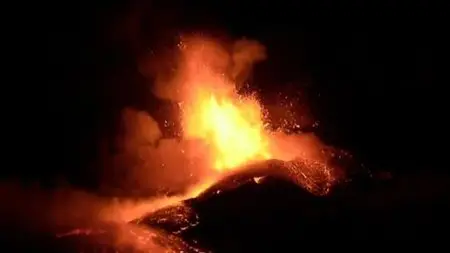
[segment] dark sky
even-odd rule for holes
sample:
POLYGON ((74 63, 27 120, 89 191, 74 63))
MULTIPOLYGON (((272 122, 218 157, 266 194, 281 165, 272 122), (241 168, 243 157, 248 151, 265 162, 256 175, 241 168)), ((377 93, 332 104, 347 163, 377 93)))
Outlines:
POLYGON ((236 38, 247 37, 258 40, 268 48, 268 60, 256 68, 253 82, 265 94, 297 89, 307 94, 309 106, 320 123, 317 133, 326 142, 349 150, 367 164, 405 171, 416 169, 437 169, 445 167, 446 106, 448 98, 444 88, 446 82, 438 76, 444 65, 439 58, 443 58, 444 36, 443 8, 428 1, 407 1, 406 5, 395 1, 311 1, 107 1, 102 5, 91 1, 61 2, 56 5, 45 4, 21 13, 22 21, 11 21, 10 29, 14 34, 9 40, 13 46, 13 86, 19 100, 9 107, 20 108, 10 123, 14 129, 20 129, 25 141, 14 145, 15 168, 5 174, 38 179, 50 179, 59 174, 81 184, 96 184, 95 164, 100 140, 114 137, 119 109, 130 105, 153 112, 168 104, 150 98, 148 84, 137 71, 137 60, 147 50, 166 51, 180 32, 199 31, 236 38), (20 165, 25 161, 33 161, 33 166, 20 165))

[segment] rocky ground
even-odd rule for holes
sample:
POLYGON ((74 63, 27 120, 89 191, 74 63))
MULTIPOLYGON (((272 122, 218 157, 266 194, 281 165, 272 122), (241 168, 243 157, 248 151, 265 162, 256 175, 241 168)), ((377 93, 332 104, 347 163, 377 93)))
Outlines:
MULTIPOLYGON (((151 237, 155 244, 150 252, 158 252, 170 248, 177 252, 194 252, 198 249, 205 251, 220 252, 276 252, 286 247, 299 251, 306 247, 313 246, 317 248, 331 246, 336 248, 346 247, 360 241, 373 244, 400 242, 410 246, 412 242, 436 242, 445 237, 445 231, 449 224, 448 216, 450 195, 447 188, 450 181, 449 175, 422 172, 411 174, 393 175, 389 173, 383 173, 373 177, 363 178, 336 186, 327 197, 313 195, 294 183, 281 178, 268 176, 256 182, 251 174, 233 175, 229 181, 225 180, 198 198, 187 200, 181 205, 166 208, 133 221, 131 226, 144 229, 151 228, 155 235, 140 235, 135 237, 151 237)), ((54 235, 28 234, 13 228, 8 228, 7 242, 18 252, 40 249, 51 252, 107 252, 116 250, 128 252, 131 248, 123 247, 119 249, 112 247, 106 247, 111 239, 108 233, 101 235, 93 230, 57 239, 54 235)), ((115 231, 119 228, 109 227, 105 230, 115 231)))

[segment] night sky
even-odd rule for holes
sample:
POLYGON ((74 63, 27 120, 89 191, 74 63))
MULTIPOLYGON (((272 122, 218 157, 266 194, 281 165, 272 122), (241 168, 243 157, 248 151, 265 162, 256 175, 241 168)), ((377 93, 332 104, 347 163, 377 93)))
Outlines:
POLYGON ((148 111, 161 121, 168 115, 160 111, 172 111, 170 103, 152 98, 148 81, 137 71, 137 62, 147 51, 162 52, 172 49, 180 33, 199 32, 234 39, 246 37, 257 40, 267 47, 268 60, 256 66, 251 82, 253 88, 269 101, 272 94, 299 92, 319 125, 314 131, 326 143, 348 150, 364 163, 374 169, 403 171, 426 170, 441 170, 446 167, 446 114, 447 94, 444 90, 446 83, 438 74, 443 68, 444 35, 443 8, 428 1, 408 1, 407 5, 396 1, 322 1, 110 1, 102 5, 88 1, 46 4, 21 12, 23 22, 11 22, 10 29, 14 34, 9 41, 16 49, 12 50, 13 88, 18 95, 6 96, 4 100, 19 98, 7 104, 19 113, 12 113, 15 118, 8 123, 12 128, 21 130, 24 141, 14 145, 16 168, 4 170, 5 175, 50 183, 62 178, 82 187, 96 187, 99 180, 98 165, 101 146, 116 135, 119 113, 126 105, 148 111), (33 166, 19 165, 25 161, 32 161, 33 166))
MULTIPOLYGON (((73 188, 98 192, 110 157, 116 152, 113 143, 120 130, 119 122, 121 109, 129 106, 149 112, 160 124, 176 115, 175 104, 154 98, 150 89, 152 83, 138 72, 138 62, 149 53, 164 54, 173 49, 181 33, 202 33, 226 40, 254 39, 266 46, 268 59, 256 66, 250 81, 250 90, 258 92, 263 104, 272 104, 280 93, 299 98, 302 107, 297 108, 300 112, 306 108, 314 120, 302 126, 304 131, 313 132, 326 144, 349 151, 357 164, 362 164, 374 173, 388 171, 395 175, 393 186, 365 187, 366 181, 359 183, 369 190, 352 193, 341 202, 327 199, 323 202, 304 193, 276 183, 255 191, 244 188, 219 200, 217 206, 228 206, 237 216, 211 211, 215 204, 202 203, 200 208, 210 220, 204 223, 206 228, 198 233, 223 244, 221 234, 214 234, 217 216, 224 215, 223 227, 239 227, 245 213, 253 214, 256 204, 266 206, 268 211, 251 217, 267 222, 259 223, 259 234, 246 244, 250 247, 264 235, 267 243, 276 234, 281 244, 283 233, 262 234, 267 224, 280 228, 291 223, 300 212, 311 213, 317 220, 297 219, 299 226, 308 225, 318 233, 323 229, 316 224, 327 223, 334 234, 340 234, 343 228, 349 228, 355 236, 364 237, 359 231, 378 226, 378 235, 389 232, 386 237, 414 234, 413 228, 423 224, 420 235, 441 234, 431 229, 436 224, 448 228, 441 220, 447 218, 449 190, 444 188, 450 181, 448 166, 448 78, 443 76, 448 60, 445 55, 448 45, 446 38, 448 27, 444 23, 445 6, 437 1, 415 0, 410 1, 378 0, 333 1, 329 0, 299 1, 277 1, 116 0, 112 1, 82 1, 38 2, 34 6, 23 4, 5 11, 12 16, 5 21, 3 59, 7 70, 3 80, 4 146, 8 153, 1 171, 2 184, 12 182, 52 189, 63 183, 73 188), (242 205, 227 205, 238 198, 259 191, 259 195, 251 197, 253 202, 241 198, 242 205), (279 192, 288 192, 292 198, 280 198, 279 192), (331 214, 329 220, 324 221, 322 216, 331 214), (266 217, 280 217, 272 222, 266 217), (283 209, 278 206, 272 203, 284 203, 283 209)), ((166 138, 175 136, 174 129, 163 129, 166 138)), ((243 235, 240 239, 244 244, 249 230, 236 229, 243 235)), ((302 233, 314 238, 305 228, 302 233)), ((16 237, 21 238, 21 230, 16 237)))

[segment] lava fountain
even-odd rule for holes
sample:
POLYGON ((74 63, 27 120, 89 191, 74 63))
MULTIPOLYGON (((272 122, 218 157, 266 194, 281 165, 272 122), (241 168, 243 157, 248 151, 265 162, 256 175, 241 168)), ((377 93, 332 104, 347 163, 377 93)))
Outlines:
MULTIPOLYGON (((191 184, 178 195, 171 197, 161 197, 124 208, 124 207, 105 212, 128 222, 148 212, 152 212, 165 206, 179 203, 186 199, 197 197, 212 185, 234 173, 241 173, 245 170, 255 172, 259 177, 269 171, 255 170, 253 165, 268 160, 279 160, 287 163, 271 166, 270 175, 282 176, 315 194, 320 195, 326 194, 335 177, 322 152, 323 145, 315 139, 306 138, 302 135, 287 135, 280 132, 270 132, 266 126, 262 106, 254 95, 239 95, 235 79, 246 65, 251 64, 258 47, 250 42, 240 44, 239 56, 235 56, 236 52, 230 52, 214 40, 202 37, 189 37, 182 39, 178 46, 177 64, 166 81, 156 82, 154 92, 158 97, 178 102, 181 112, 182 137, 180 142, 194 144, 182 149, 182 153, 189 158, 178 163, 173 155, 178 147, 174 145, 158 154, 157 158, 163 158, 165 164, 172 162, 170 167, 160 167, 161 171, 170 171, 171 176, 176 177, 180 175, 180 171, 186 167, 196 178, 195 183, 191 184), (195 160, 194 167, 187 163, 195 160), (250 49, 243 50, 244 45, 250 49), (247 56, 242 52, 250 52, 247 56)), ((149 169, 157 170, 157 165, 149 169)), ((144 156, 148 161, 150 156, 144 156)), ((145 179, 144 172, 141 177, 145 179)))
MULTIPOLYGON (((182 194, 170 197, 162 195, 146 201, 102 205, 101 211, 97 212, 100 220, 115 224, 129 232, 135 226, 129 222, 159 210, 168 211, 167 207, 185 205, 185 200, 208 195, 213 187, 234 175, 248 175, 258 181, 260 177, 269 175, 286 178, 314 194, 321 195, 328 193, 330 187, 335 181, 335 175, 322 154, 323 145, 315 139, 303 139, 304 135, 289 136, 282 133, 269 131, 266 126, 262 106, 254 95, 240 95, 236 79, 242 79, 251 64, 264 57, 255 43, 247 42, 238 43, 237 49, 228 50, 215 41, 201 37, 183 38, 178 46, 180 55, 176 66, 169 79, 155 84, 155 95, 161 98, 178 102, 181 110, 182 142, 195 145, 179 145, 180 142, 173 140, 172 145, 161 150, 161 146, 142 149, 148 153, 139 154, 139 159, 149 161, 156 157, 158 161, 147 167, 139 167, 141 178, 157 181, 162 178, 156 176, 152 177, 144 176, 147 168, 171 177, 185 177, 181 169, 187 170, 192 174, 199 174, 197 182, 182 194), (180 160, 174 155, 179 150, 187 159, 180 160), (188 162, 201 160, 200 165, 188 166, 188 162), (171 166, 156 166, 160 159, 162 165, 171 164, 171 166)), ((142 238, 150 240, 148 236, 135 236, 132 232, 131 239, 142 238)), ((176 208, 175 217, 183 216, 176 208)), ((166 235, 160 235, 160 239, 170 238, 166 235)), ((158 128, 156 134, 150 136, 160 136, 158 128)), ((117 238, 129 238, 120 234, 117 238)), ((157 129, 157 124, 152 124, 153 128, 157 129)), ((164 216, 161 220, 168 220, 164 216)))
POLYGON ((181 104, 183 132, 185 139, 198 139, 206 144, 210 159, 210 167, 219 172, 230 170, 239 167, 248 163, 271 158, 269 146, 269 140, 265 130, 261 106, 255 97, 238 95, 235 85, 226 73, 214 68, 213 57, 218 57, 214 52, 213 45, 198 42, 181 47, 184 56, 183 72, 185 92, 184 100, 181 104))
POLYGON ((200 88, 194 101, 188 104, 184 108, 183 115, 184 133, 187 138, 198 138, 205 142, 209 148, 212 158, 212 167, 218 171, 224 171, 244 165, 249 162, 267 159, 271 158, 268 139, 265 135, 260 106, 256 100, 251 98, 239 97, 235 94, 215 93, 211 90, 200 88))
MULTIPOLYGON (((254 94, 244 95, 239 93, 239 83, 237 79, 242 80, 253 64, 257 61, 265 58, 265 52, 262 46, 254 41, 239 41, 229 48, 208 37, 192 37, 183 37, 178 45, 177 65, 169 75, 169 79, 155 84, 155 94, 160 97, 178 102, 181 112, 182 137, 183 141, 193 141, 198 144, 188 151, 202 161, 201 175, 198 184, 193 187, 189 197, 195 197, 203 190, 234 171, 244 169, 249 165, 271 159, 290 161, 300 158, 308 160, 301 164, 317 164, 322 161, 326 165, 326 159, 322 159, 320 149, 324 147, 317 140, 311 146, 311 142, 299 141, 298 136, 289 136, 280 132, 273 132, 268 129, 264 119, 263 108, 254 94)), ((320 180, 332 180, 328 166, 318 167, 314 165, 307 169, 313 173, 318 172, 320 180)), ((297 170, 295 174, 303 175, 297 171, 301 168, 293 168, 297 170)))

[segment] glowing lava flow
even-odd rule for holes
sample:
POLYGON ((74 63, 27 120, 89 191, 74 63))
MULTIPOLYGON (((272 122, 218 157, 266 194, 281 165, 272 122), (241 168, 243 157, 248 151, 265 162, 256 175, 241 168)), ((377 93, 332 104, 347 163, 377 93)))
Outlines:
MULTIPOLYGON (((238 95, 236 87, 232 80, 237 78, 231 73, 236 73, 236 69, 230 71, 230 67, 242 66, 235 61, 241 59, 246 63, 249 56, 241 53, 238 57, 230 57, 227 52, 216 43, 202 39, 192 39, 180 44, 181 56, 173 82, 168 84, 168 88, 161 91, 167 97, 179 102, 182 110, 181 121, 183 129, 183 140, 198 140, 207 146, 206 153, 201 145, 194 141, 192 147, 187 148, 189 157, 196 161, 200 157, 200 165, 194 162, 195 168, 199 170, 198 182, 186 190, 185 194, 168 197, 164 196, 136 203, 134 201, 102 206, 102 210, 98 212, 101 220, 107 223, 119 223, 120 231, 111 231, 119 240, 116 244, 130 243, 138 249, 143 248, 147 251, 178 249, 189 249, 196 251, 173 235, 159 234, 153 235, 153 229, 148 230, 129 223, 159 210, 163 210, 160 218, 157 213, 152 223, 164 223, 168 219, 182 227, 177 233, 195 224, 189 222, 189 212, 185 212, 184 200, 197 197, 218 182, 218 191, 213 188, 214 192, 220 192, 222 186, 220 180, 245 172, 259 182, 261 176, 272 175, 289 180, 315 194, 320 195, 326 194, 335 180, 330 168, 324 163, 315 159, 306 159, 322 151, 311 144, 298 143, 293 139, 266 131, 260 104, 254 97, 249 96, 245 97, 238 95), (275 159, 253 167, 247 165, 268 159, 275 159), (176 205, 175 210, 168 207, 176 205), (206 170, 205 176, 202 169, 206 170)), ((177 169, 185 164, 172 157, 170 148, 150 157, 159 157, 167 154, 165 161, 174 160, 177 169)), ((57 236, 62 237, 70 235, 91 234, 96 230, 78 230, 57 236)), ((165 166, 161 170, 166 173, 165 166)), ((181 153, 186 154, 183 148, 181 153)))

